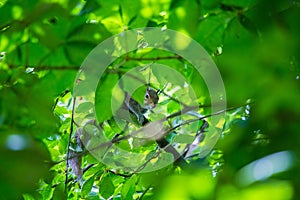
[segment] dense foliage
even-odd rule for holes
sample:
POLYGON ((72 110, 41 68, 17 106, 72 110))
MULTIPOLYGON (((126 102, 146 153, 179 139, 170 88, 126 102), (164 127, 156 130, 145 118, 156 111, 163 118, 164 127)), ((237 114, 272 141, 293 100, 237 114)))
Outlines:
MULTIPOLYGON (((251 0, 162 0, 107 1, 103 0, 0 0, 0 164, 0 199, 181 199, 298 199, 300 191, 299 156, 300 82, 299 52, 300 40, 300 2, 296 0, 283 1, 251 0), (111 36, 140 27, 156 27, 175 30, 189 36, 203 46, 220 70, 225 85, 228 108, 216 126, 212 124, 209 115, 213 114, 208 106, 211 98, 203 81, 189 62, 178 55, 165 51, 146 48, 131 52, 114 61, 101 78, 95 97, 95 110, 99 124, 87 120, 93 112, 92 95, 88 96, 88 85, 81 84, 75 95, 73 85, 81 81, 76 75, 85 58, 100 43, 111 36), (159 65, 166 65, 178 71, 196 91, 197 103, 202 106, 197 112, 199 119, 187 124, 190 116, 178 115, 165 121, 164 126, 171 128, 181 123, 187 123, 166 136, 169 141, 173 141, 178 151, 196 137, 194 129, 201 130, 205 122, 222 132, 218 134, 207 128, 200 133, 206 135, 195 150, 201 153, 187 159, 188 167, 168 165, 156 171, 139 173, 149 162, 154 165, 172 162, 173 157, 163 151, 153 141, 135 149, 137 141, 132 138, 114 139, 117 133, 125 134, 138 128, 134 122, 122 129, 116 126, 109 108, 111 99, 116 99, 117 105, 122 105, 124 94, 115 98, 114 93, 137 83, 123 81, 124 88, 114 88, 120 77, 137 66, 141 66, 140 71, 144 85, 149 84, 156 89, 163 89, 157 109, 148 116, 153 121, 167 117, 181 109, 180 103, 189 103, 184 91, 179 89, 174 92, 174 88, 184 88, 184 82, 167 75, 169 71, 160 71, 159 65), (142 154, 146 160, 135 159, 134 166, 125 169, 123 165, 129 159, 109 150, 114 158, 114 166, 99 162, 78 143, 79 131, 93 132, 100 127, 107 138, 124 150, 142 154), (80 174, 75 167, 83 169, 82 179, 77 179, 80 174), (148 80, 149 67, 151 72, 150 84, 148 80), (68 157, 69 167, 65 167, 68 157)), ((138 89, 132 96, 141 104, 146 85, 138 89)))

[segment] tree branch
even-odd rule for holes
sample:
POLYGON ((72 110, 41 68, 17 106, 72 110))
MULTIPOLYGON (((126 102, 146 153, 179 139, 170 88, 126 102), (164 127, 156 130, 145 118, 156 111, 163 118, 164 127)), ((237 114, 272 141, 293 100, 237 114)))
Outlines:
POLYGON ((138 172, 139 172, 144 169, 149 162, 153 159, 158 157, 160 155, 161 151, 162 150, 159 150, 155 153, 157 154, 155 154, 150 158, 144 162, 141 166, 136 169, 132 174, 134 174, 138 172))
MULTIPOLYGON (((116 143, 135 137, 136 134, 137 136, 137 133, 141 132, 143 128, 142 128, 138 130, 133 132, 133 133, 120 137, 120 136, 112 138, 111 140, 100 144, 99 145, 92 148, 87 151, 82 152, 73 157, 68 158, 71 159, 77 156, 81 156, 85 155, 90 151, 97 150, 98 148, 102 148, 106 146, 109 146, 116 143)), ((215 113, 210 114, 197 118, 189 120, 188 120, 169 129, 163 132, 165 133, 161 134, 164 136, 175 130, 180 127, 196 121, 202 120, 212 116, 218 115, 222 113, 236 109, 246 105, 247 105, 251 104, 249 103, 238 106, 232 107, 227 109, 221 110, 215 113)), ((196 108, 196 106, 194 107, 189 107, 185 108, 180 111, 174 113, 160 120, 163 122, 167 120, 183 114, 196 108)), ((66 159, 64 159, 53 163, 56 164, 58 164, 62 162, 66 161, 66 159)))
MULTIPOLYGON (((80 66, 30 66, 28 65, 24 67, 28 68, 32 68, 35 71, 54 70, 76 70, 76 71, 80 69, 80 66)), ((19 67, 20 66, 17 66, 12 64, 8 64, 9 68, 11 69, 19 67)))

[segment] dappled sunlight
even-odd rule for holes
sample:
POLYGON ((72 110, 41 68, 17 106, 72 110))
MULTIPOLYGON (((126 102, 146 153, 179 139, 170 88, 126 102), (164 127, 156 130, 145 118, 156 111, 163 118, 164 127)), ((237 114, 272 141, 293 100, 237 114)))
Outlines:
POLYGON ((291 200, 300 198, 300 150, 299 146, 300 136, 300 100, 299 5, 298 0, 247 0, 96 0, 41 0, 35 1, 13 0, 0 0, 0 199, 65 199, 168 200, 291 200))

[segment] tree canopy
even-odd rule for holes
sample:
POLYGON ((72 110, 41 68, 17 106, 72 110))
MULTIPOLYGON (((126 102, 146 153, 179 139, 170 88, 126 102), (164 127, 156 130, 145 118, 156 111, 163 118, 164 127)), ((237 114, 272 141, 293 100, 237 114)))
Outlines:
POLYGON ((283 1, 251 0, 240 1, 236 0, 110 0, 0 0, 0 163, 0 199, 7 199, 174 199, 273 199, 284 200, 299 198, 300 188, 299 160, 300 154, 300 103, 300 66, 300 36, 300 2, 296 0, 283 1), (147 111, 141 107, 131 108, 132 105, 143 105, 146 88, 151 88, 157 92, 159 99, 155 108, 147 111), (162 137, 145 139, 145 134, 163 132, 162 137), (222 82, 210 73, 211 66, 217 68, 222 82), (215 78, 207 82, 206 76, 215 78), (199 50, 197 44, 204 48, 199 50), (219 101, 214 100, 216 94, 219 101))

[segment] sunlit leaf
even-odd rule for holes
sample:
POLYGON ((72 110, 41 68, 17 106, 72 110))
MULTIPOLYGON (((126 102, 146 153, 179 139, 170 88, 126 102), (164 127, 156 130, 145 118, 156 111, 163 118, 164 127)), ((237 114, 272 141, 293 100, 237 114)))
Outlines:
POLYGON ((113 183, 110 178, 111 177, 105 176, 101 179, 101 181, 99 185, 99 191, 102 196, 106 199, 107 199, 111 196, 112 196, 115 190, 115 187, 113 183))
POLYGON ((175 135, 172 140, 173 142, 178 143, 185 143, 189 144, 193 142, 194 138, 193 136, 185 134, 177 134, 179 135, 175 135))
POLYGON ((87 112, 94 107, 94 104, 90 102, 83 102, 85 103, 81 103, 76 110, 77 113, 80 113, 87 112))
MULTIPOLYGON (((95 102, 96 115, 99 122, 101 122, 108 119, 112 117, 112 101, 113 97, 112 92, 113 94, 113 89, 115 86, 118 80, 118 75, 114 74, 110 74, 100 80, 96 93, 95 102)), ((123 94, 119 94, 116 98, 124 99, 124 96, 121 95, 123 94)))
POLYGON ((87 195, 91 192, 94 182, 95 179, 93 175, 92 177, 91 177, 84 182, 82 187, 81 189, 81 193, 83 197, 89 196, 87 195))
POLYGON ((200 14, 199 9, 200 6, 197 1, 179 1, 173 0, 171 4, 170 10, 171 12, 168 23, 168 28, 170 28, 181 32, 185 34, 187 34, 191 36, 195 35, 198 26, 200 14))
POLYGON ((131 200, 133 197, 133 195, 135 191, 135 186, 137 179, 137 177, 135 176, 133 176, 127 180, 123 185, 121 191, 121 195, 122 199, 127 200, 131 200))

